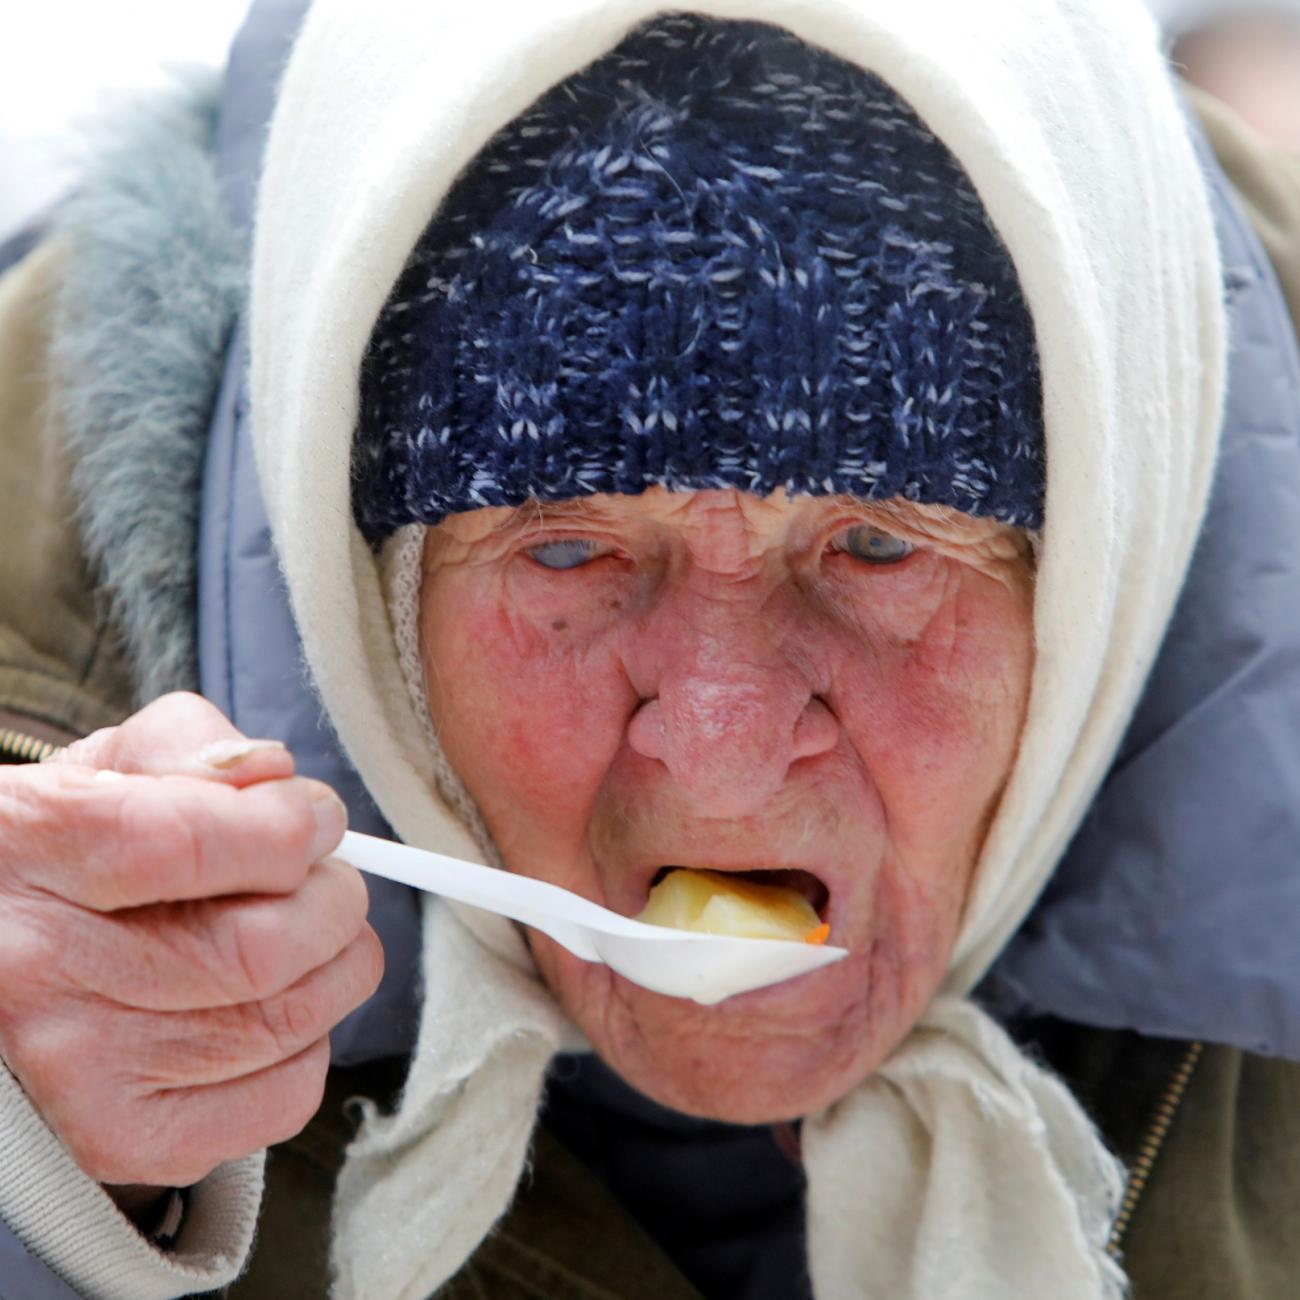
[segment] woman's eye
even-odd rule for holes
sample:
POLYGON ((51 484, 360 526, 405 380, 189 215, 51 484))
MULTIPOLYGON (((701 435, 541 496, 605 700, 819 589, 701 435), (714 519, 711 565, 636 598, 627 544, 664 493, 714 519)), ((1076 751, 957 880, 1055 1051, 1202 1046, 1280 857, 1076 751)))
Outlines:
POLYGON ((576 568, 606 553, 606 549, 596 542, 588 539, 569 539, 540 544, 527 549, 527 555, 543 567, 554 570, 567 570, 576 568))
POLYGON ((915 547, 910 543, 870 525, 857 525, 846 530, 835 537, 831 544, 831 548, 873 565, 887 565, 897 563, 911 555, 915 547))

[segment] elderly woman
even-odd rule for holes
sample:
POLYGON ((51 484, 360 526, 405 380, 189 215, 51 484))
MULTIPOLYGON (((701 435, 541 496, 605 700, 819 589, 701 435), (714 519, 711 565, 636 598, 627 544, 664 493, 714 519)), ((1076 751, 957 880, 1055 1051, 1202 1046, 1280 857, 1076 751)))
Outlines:
MULTIPOLYGON (((254 145, 287 31, 283 6, 257 8, 233 56, 215 137, 202 105, 146 122, 0 290, 16 461, 12 513, 42 521, 4 590, 16 647, 3 701, 30 734, 77 742, 5 777, 0 858, 1 1259, 23 1296, 173 1297, 229 1286, 231 1296, 880 1298, 1290 1296, 1300 1265, 1284 1210, 1300 1186, 1295 1069, 1264 1057, 1300 1052, 1292 965, 1294 810, 1257 768, 1294 680, 1294 628, 1232 611, 1239 584, 1286 593, 1286 496, 1296 488, 1295 345, 1276 278, 1177 98, 1137 5, 767 4, 664 16, 637 4, 459 11, 317 0, 292 46, 250 211, 254 145), (355 825, 551 882, 631 916, 668 871, 711 872, 796 890, 849 957, 817 972, 706 1007, 651 991, 503 919, 370 881, 335 860, 345 810, 355 825), (53 437, 70 448, 81 534, 117 620, 105 623, 52 515, 62 488, 53 437), (1225 274, 1244 363, 1256 368, 1225 408, 1225 274), (143 699, 196 681, 211 702, 170 694, 124 720, 127 662, 143 699), (237 323, 239 234, 252 221, 250 321, 237 323), (67 607, 60 628, 21 598, 52 575, 67 607)), ((1233 125, 1206 109, 1224 156, 1244 148, 1233 125)))

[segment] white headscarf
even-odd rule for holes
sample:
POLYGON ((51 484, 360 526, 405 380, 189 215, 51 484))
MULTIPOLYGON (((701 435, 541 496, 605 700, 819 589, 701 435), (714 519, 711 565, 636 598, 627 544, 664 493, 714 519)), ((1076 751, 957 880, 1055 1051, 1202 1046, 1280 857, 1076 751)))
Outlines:
MULTIPOLYGON (((945 991, 884 1068, 805 1127, 811 1269, 818 1298, 1094 1300, 1119 1293, 1121 1278, 1102 1250, 1119 1195, 1119 1173, 1075 1101, 965 998, 1033 904, 1106 772, 1160 642, 1200 527, 1218 441, 1225 352, 1220 268, 1205 189, 1148 15, 1130 0, 710 0, 694 12, 774 22, 885 79, 963 164, 1011 254, 1034 322, 1043 376, 1049 478, 1035 602, 1036 670, 1018 757, 983 851, 945 991)), ((401 0, 315 0, 287 70, 268 145, 258 203, 252 297, 253 422, 265 495, 307 656, 339 737, 389 821, 408 842, 481 860, 473 834, 436 796, 439 758, 405 684, 378 566, 350 520, 349 459, 361 362, 374 321, 416 239, 456 175, 499 128, 659 10, 644 0, 480 0, 464 6, 401 0)), ((456 1271, 509 1201, 524 1160, 546 1062, 573 1035, 509 923, 431 902, 426 912, 424 1016, 412 1074, 398 1115, 368 1123, 340 1178, 334 1251, 341 1297, 422 1297, 456 1271)))

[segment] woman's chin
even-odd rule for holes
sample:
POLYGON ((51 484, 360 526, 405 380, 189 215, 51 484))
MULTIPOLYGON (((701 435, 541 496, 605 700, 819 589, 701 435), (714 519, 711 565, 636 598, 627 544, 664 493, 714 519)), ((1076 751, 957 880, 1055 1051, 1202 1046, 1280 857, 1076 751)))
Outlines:
POLYGON ((853 958, 789 982, 741 995, 711 1007, 646 991, 603 967, 580 962, 541 936, 533 936, 533 948, 547 985, 602 1059, 640 1093, 683 1114, 741 1124, 763 1124, 799 1118, 827 1106, 850 1091, 876 1068, 901 1035, 896 1016, 879 1017, 863 963, 853 958))

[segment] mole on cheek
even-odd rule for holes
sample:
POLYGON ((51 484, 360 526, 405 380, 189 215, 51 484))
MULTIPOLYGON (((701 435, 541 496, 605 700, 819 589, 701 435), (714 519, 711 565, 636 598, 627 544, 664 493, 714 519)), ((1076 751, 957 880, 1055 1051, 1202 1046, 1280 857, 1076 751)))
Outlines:
POLYGON ((551 624, 553 630, 558 631, 566 630, 568 625, 566 620, 558 619, 551 624))

